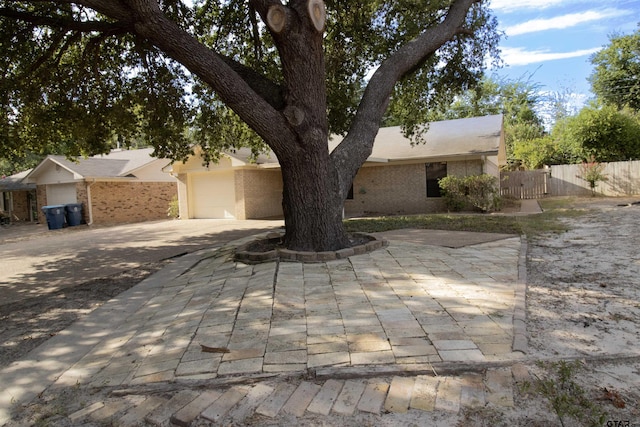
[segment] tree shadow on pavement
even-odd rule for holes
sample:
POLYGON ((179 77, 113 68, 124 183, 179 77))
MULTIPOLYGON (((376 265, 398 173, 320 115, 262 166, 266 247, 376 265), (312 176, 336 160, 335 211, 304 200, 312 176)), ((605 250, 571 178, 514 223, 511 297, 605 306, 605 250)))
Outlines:
MULTIPOLYGON (((81 247, 71 248, 61 242, 60 254, 54 254, 30 265, 28 271, 3 277, 0 281, 0 286, 3 296, 0 306, 0 368, 7 366, 118 294, 134 286, 169 263, 171 259, 203 249, 219 247, 233 240, 273 230, 275 228, 259 228, 237 229, 191 236, 174 238, 175 234, 163 238, 165 231, 141 233, 114 228, 119 233, 116 238, 108 233, 103 233, 81 247), (153 246, 145 245, 149 241, 153 241, 153 246)), ((28 248, 18 248, 10 254, 15 257, 29 257, 28 248)))

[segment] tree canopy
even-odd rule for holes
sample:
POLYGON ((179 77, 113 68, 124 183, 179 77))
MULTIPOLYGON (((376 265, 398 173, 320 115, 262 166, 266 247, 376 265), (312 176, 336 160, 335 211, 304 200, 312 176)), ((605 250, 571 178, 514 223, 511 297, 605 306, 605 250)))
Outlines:
POLYGON ((283 207, 287 229, 285 243, 289 248, 323 250, 339 248, 348 244, 341 221, 342 206, 354 176, 371 152, 375 136, 390 103, 409 133, 426 120, 429 110, 452 99, 453 95, 474 85, 480 77, 488 56, 497 57, 498 26, 485 0, 396 1, 270 0, 58 0, 0 1, 0 71, 4 77, 0 88, 2 155, 18 155, 23 149, 41 153, 53 145, 67 155, 88 155, 107 151, 114 138, 125 146, 141 139, 155 148, 155 155, 181 160, 191 154, 191 142, 201 145, 212 161, 223 148, 246 145, 258 150, 268 147, 277 155, 284 180, 283 207), (331 133, 344 134, 343 142, 330 154, 326 144, 331 133))
MULTIPOLYGON (((170 46, 160 46, 143 34, 140 15, 148 8, 158 7, 171 31, 182 30, 199 42, 200 47, 214 52, 216 57, 242 76, 247 83, 273 106, 282 107, 284 100, 281 58, 268 29, 262 22, 257 9, 280 2, 266 1, 183 1, 177 0, 149 1, 0 1, 0 71, 3 77, 0 87, 2 157, 12 157, 27 152, 56 152, 70 156, 95 154, 107 151, 116 139, 124 146, 140 140, 155 147, 158 155, 182 159, 190 152, 186 129, 191 127, 193 139, 212 155, 231 146, 248 145, 264 150, 263 141, 229 110, 229 105, 185 58, 174 58, 170 46)), ((354 118, 366 84, 365 78, 389 55, 430 27, 442 21, 453 2, 355 1, 343 2, 327 1, 327 17, 324 47, 326 57, 327 109, 331 133, 345 134, 354 118)), ((393 104, 407 106, 409 111, 401 117, 408 128, 425 121, 430 108, 475 83, 481 75, 486 52, 496 53, 497 37, 494 20, 479 3, 465 19, 465 32, 447 42, 435 53, 424 60, 399 82, 393 93, 393 104)))
POLYGON ((537 85, 528 80, 511 80, 485 76, 478 85, 474 86, 455 98, 449 107, 443 111, 432 111, 432 120, 453 119, 498 114, 504 114, 505 141, 508 160, 516 162, 522 160, 516 152, 518 145, 536 139, 542 138, 545 132, 542 119, 537 111, 543 101, 537 85))
POLYGON ((640 121, 636 115, 629 111, 620 111, 614 106, 610 105, 601 107, 597 106, 589 106, 582 109, 577 115, 566 119, 566 123, 561 124, 564 130, 558 141, 565 141, 565 145, 581 146, 581 160, 593 159, 599 162, 610 162, 640 159, 640 121))
POLYGON ((617 34, 610 37, 609 44, 591 57, 591 62, 595 67, 589 79, 594 93, 602 103, 613 105, 620 109, 627 107, 640 112, 640 29, 632 34, 626 35, 617 34))

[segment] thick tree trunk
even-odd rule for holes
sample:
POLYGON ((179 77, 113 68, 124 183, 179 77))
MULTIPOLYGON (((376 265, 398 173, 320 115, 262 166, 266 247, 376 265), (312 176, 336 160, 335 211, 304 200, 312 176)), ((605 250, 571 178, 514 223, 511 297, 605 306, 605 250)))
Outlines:
MULTIPOLYGON (((371 153, 374 140, 396 82, 420 64, 443 44, 462 31, 469 7, 478 0, 455 0, 441 23, 428 29, 410 43, 400 48, 381 64, 370 80, 348 134, 330 156, 327 143, 329 129, 327 112, 325 63, 323 41, 326 18, 324 0, 290 0, 285 4, 278 0, 251 0, 250 4, 269 28, 280 57, 283 79, 281 84, 276 84, 230 59, 221 57, 163 15, 157 2, 145 0, 118 0, 118 17, 131 8, 137 18, 133 21, 137 35, 145 37, 212 87, 226 104, 238 114, 273 149, 281 165, 284 183, 283 202, 286 230, 285 244, 289 249, 313 251, 337 250, 349 245, 341 220, 344 199, 358 169, 371 153)), ((109 12, 105 5, 96 10, 109 12)))
POLYGON ((285 218, 285 245, 288 249, 304 251, 329 251, 341 249, 348 246, 348 239, 342 223, 342 212, 343 200, 336 186, 336 179, 331 170, 328 159, 321 160, 315 156, 305 156, 304 160, 282 165, 282 171, 284 188, 283 195, 283 210, 285 218))
MULTIPOLYGON (((287 6, 274 2, 269 5, 258 1, 254 2, 257 11, 261 11, 276 43, 282 63, 285 108, 282 113, 295 137, 287 142, 285 150, 274 149, 280 162, 283 178, 283 207, 286 229, 285 244, 288 249, 306 251, 325 251, 342 249, 348 245, 348 240, 342 224, 343 193, 340 189, 337 172, 329 158, 325 67, 323 45, 323 37, 326 14, 324 2, 320 0, 297 0, 288 2, 287 6)), ((273 147, 277 141, 264 140, 273 147)))

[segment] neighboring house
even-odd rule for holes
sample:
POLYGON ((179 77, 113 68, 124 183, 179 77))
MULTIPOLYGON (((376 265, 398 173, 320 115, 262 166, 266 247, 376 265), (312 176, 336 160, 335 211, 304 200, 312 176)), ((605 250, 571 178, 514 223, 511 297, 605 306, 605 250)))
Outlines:
POLYGON ((47 222, 41 208, 50 205, 83 204, 83 222, 90 224, 108 224, 138 222, 151 220, 166 219, 170 201, 177 196, 176 180, 162 171, 163 167, 170 163, 170 160, 151 157, 152 148, 135 150, 115 150, 108 154, 70 160, 62 156, 49 156, 25 176, 23 182, 36 185, 38 213, 40 222, 47 222))
POLYGON ((180 219, 207 218, 250 219, 282 216, 282 176, 275 155, 262 155, 252 161, 250 149, 242 149, 225 152, 219 162, 205 165, 199 147, 195 147, 195 155, 190 157, 186 162, 175 162, 163 170, 177 177, 180 219))
POLYGON ((0 215, 10 222, 35 221, 37 218, 36 195, 36 186, 33 184, 24 183, 23 178, 32 170, 28 170, 17 174, 0 178, 0 215))
MULTIPOLYGON (((499 169, 506 161, 502 114, 482 117, 436 122, 431 123, 425 137, 425 143, 412 145, 402 134, 399 127, 381 128, 376 138, 372 154, 355 177, 352 191, 345 203, 345 215, 350 216, 374 213, 385 214, 410 214, 431 212, 444 209, 437 180, 447 175, 464 176, 486 173, 499 178, 499 169)), ((184 163, 175 162, 164 170, 177 178, 181 218, 221 218, 252 219, 282 216, 282 177, 276 157, 272 154, 258 157, 255 161, 249 161, 249 151, 244 149, 225 153, 217 164, 204 165, 200 152, 197 148, 195 154, 184 163)), ((329 150, 338 145, 341 139, 336 137, 330 141, 329 150)))

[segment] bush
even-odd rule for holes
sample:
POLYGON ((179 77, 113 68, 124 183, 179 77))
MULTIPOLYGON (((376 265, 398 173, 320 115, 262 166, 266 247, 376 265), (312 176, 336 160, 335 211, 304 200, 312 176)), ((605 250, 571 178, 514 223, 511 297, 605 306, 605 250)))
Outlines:
POLYGON ((448 210, 457 212, 463 210, 467 204, 467 190, 464 184, 464 178, 460 178, 455 176, 446 176, 438 181, 445 204, 448 210))
POLYGON ((593 156, 589 162, 584 162, 579 166, 580 172, 579 178, 581 178, 589 183, 592 194, 593 197, 596 193, 595 190, 597 186, 599 181, 607 181, 608 177, 602 173, 606 166, 606 165, 595 161, 593 156))
POLYGON ((177 196, 174 196, 170 202, 167 211, 167 216, 175 219, 179 217, 179 204, 177 196))
POLYGON ((439 184, 442 191, 445 204, 450 211, 459 211, 465 209, 478 209, 484 212, 499 210, 501 203, 497 178, 487 174, 463 177, 448 176, 440 180, 439 184))

